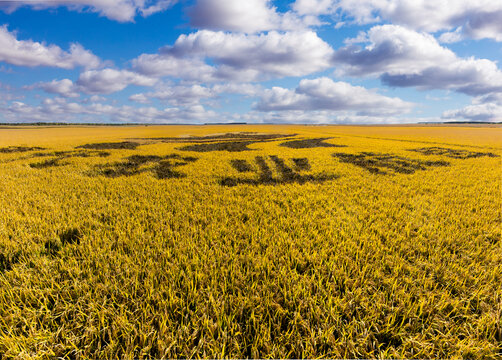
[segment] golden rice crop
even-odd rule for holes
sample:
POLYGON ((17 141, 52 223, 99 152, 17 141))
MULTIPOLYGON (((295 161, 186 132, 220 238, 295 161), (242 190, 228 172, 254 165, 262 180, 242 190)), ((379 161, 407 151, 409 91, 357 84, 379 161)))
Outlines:
POLYGON ((4 358, 66 358, 87 359, 268 357, 281 358, 498 358, 502 355, 501 127, 431 126, 361 127, 339 126, 231 126, 29 127, 0 128, 0 351, 4 358))

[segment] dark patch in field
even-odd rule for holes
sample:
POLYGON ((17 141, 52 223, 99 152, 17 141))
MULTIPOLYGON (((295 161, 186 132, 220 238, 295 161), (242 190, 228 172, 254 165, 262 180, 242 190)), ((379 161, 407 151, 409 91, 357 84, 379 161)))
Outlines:
MULTIPOLYGON (((296 183, 303 184, 309 182, 318 182, 318 183, 339 178, 335 175, 317 174, 316 175, 308 174, 304 175, 300 174, 288 166, 283 159, 275 155, 271 155, 269 158, 271 162, 277 170, 279 176, 276 179, 265 157, 259 156, 255 156, 255 162, 258 168, 257 174, 257 178, 251 179, 226 177, 220 180, 220 184, 224 186, 235 186, 241 184, 257 185, 261 184, 274 185, 278 185, 290 183, 296 183)), ((306 159, 302 159, 304 164, 306 159)))
POLYGON ((333 138, 311 138, 313 139, 308 139, 296 140, 285 142, 280 144, 280 146, 296 149, 310 148, 329 147, 346 147, 346 145, 339 145, 327 143, 325 141, 333 138))
POLYGON ((50 239, 44 242, 44 249, 45 255, 54 256, 58 254, 61 249, 61 242, 57 239, 50 239))
POLYGON ((294 181, 296 177, 300 176, 302 176, 297 173, 293 171, 290 167, 285 164, 284 160, 275 155, 271 155, 270 158, 275 165, 282 178, 283 179, 287 181, 294 181))
POLYGON ((114 164, 108 164, 100 166, 102 175, 108 177, 112 177, 129 176, 136 175, 140 173, 139 165, 129 162, 118 162, 114 164))
POLYGON ((58 157, 62 158, 79 157, 85 158, 90 157, 107 157, 111 155, 109 152, 101 151, 89 151, 79 150, 77 151, 73 150, 68 151, 64 151, 46 152, 38 152, 33 154, 32 157, 58 157))
POLYGON ((138 165, 142 165, 151 162, 157 162, 161 160, 162 158, 161 156, 153 155, 132 155, 127 158, 129 163, 131 164, 138 165))
POLYGON ((220 141, 250 140, 255 141, 267 141, 296 136, 296 134, 261 134, 249 132, 241 132, 237 133, 230 133, 213 135, 203 136, 177 137, 144 138, 138 140, 149 140, 166 142, 171 143, 202 143, 220 141))
POLYGON ((493 235, 489 235, 485 236, 485 241, 489 242, 490 244, 494 245, 501 242, 502 236, 501 234, 491 234, 493 235))
POLYGON ((333 156, 338 158, 341 162, 348 163, 361 167, 372 173, 385 175, 387 172, 382 170, 383 167, 396 173, 411 174, 418 170, 426 170, 427 167, 438 166, 448 166, 450 163, 443 161, 424 161, 397 156, 390 154, 383 154, 368 152, 363 152, 358 154, 338 153, 333 154, 333 156))
POLYGON ((143 138, 138 140, 159 141, 169 143, 191 143, 188 145, 178 148, 178 150, 200 152, 223 151, 235 152, 248 151, 253 149, 248 148, 248 145, 260 142, 265 142, 289 138, 297 135, 295 134, 262 134, 246 132, 239 133, 230 133, 206 136, 176 137, 152 138, 143 138))
POLYGON ((68 245, 74 244, 79 245, 83 235, 81 230, 77 228, 69 228, 58 232, 57 237, 46 240, 44 244, 44 254, 52 257, 57 256, 62 249, 68 245))
POLYGON ((0 148, 0 153, 17 153, 33 151, 38 150, 44 150, 44 148, 40 147, 35 147, 15 146, 10 146, 8 147, 0 148))
POLYGON ((382 349, 382 350, 386 350, 390 348, 396 348, 402 345, 402 341, 400 337, 388 331, 383 331, 385 332, 380 332, 375 334, 374 336, 378 342, 380 346, 378 347, 382 349))
POLYGON ((51 167, 62 165, 58 162, 62 159, 60 158, 54 158, 52 159, 48 159, 41 162, 35 163, 31 163, 28 165, 32 168, 39 169, 43 169, 51 167))
POLYGON ((440 155, 458 159, 464 159, 481 157, 485 156, 490 157, 497 157, 499 156, 493 153, 475 152, 472 151, 455 149, 439 147, 423 147, 425 148, 410 149, 408 150, 420 153, 424 155, 440 155))
MULTIPOLYGON (((159 162, 153 169, 156 176, 159 180, 160 179, 181 178, 186 176, 186 175, 177 171, 173 170, 173 165, 170 161, 166 160, 163 161, 159 162)), ((180 166, 179 164, 176 166, 180 166)))
POLYGON ((248 172, 252 171, 252 168, 250 164, 245 160, 239 160, 235 159, 230 161, 231 166, 240 172, 248 172))
POLYGON ((12 266, 16 264, 20 261, 21 253, 20 251, 3 251, 3 249, 0 249, 0 273, 12 270, 12 266))
POLYGON ((307 158, 292 158, 291 160, 294 162, 295 166, 298 171, 307 171, 311 169, 311 167, 307 158))
POLYGON ((258 181, 261 183, 268 183, 273 181, 272 175, 273 175, 271 170, 265 160, 262 156, 255 156, 255 161, 258 166, 259 170, 259 177, 258 181))
POLYGON ((154 173, 158 179, 180 178, 186 175, 177 171, 174 168, 181 166, 186 165, 197 160, 197 158, 191 157, 184 157, 177 154, 171 154, 166 156, 148 155, 133 155, 128 157, 126 161, 96 166, 98 176, 99 175, 103 175, 107 177, 115 177, 136 175, 145 171, 150 171, 154 173), (144 167, 150 164, 154 164, 154 167, 144 167))
POLYGON ((253 150, 249 148, 248 149, 248 145, 255 143, 255 141, 228 141, 226 142, 204 143, 200 144, 188 145, 177 149, 179 150, 186 151, 202 152, 221 151, 237 152, 253 150))
POLYGON ((100 143, 95 143, 82 145, 77 147, 77 148, 88 149, 103 150, 120 149, 128 149, 133 150, 137 148, 140 144, 136 142, 126 141, 122 142, 100 143))
POLYGON ((99 151, 86 151, 81 150, 77 151, 60 151, 44 153, 36 153, 31 156, 35 158, 40 157, 55 157, 41 162, 28 164, 33 168, 40 169, 64 165, 59 162, 64 159, 76 157, 80 157, 84 158, 91 157, 107 157, 111 154, 109 152, 99 151))
POLYGON ((79 244, 82 237, 82 235, 81 231, 77 228, 69 228, 59 233, 59 238, 63 246, 67 244, 75 244, 73 243, 79 244))

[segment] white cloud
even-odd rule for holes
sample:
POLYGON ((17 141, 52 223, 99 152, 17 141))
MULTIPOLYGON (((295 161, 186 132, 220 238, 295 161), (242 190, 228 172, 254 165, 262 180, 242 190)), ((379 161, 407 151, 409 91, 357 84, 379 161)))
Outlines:
POLYGON ((28 6, 35 10, 59 7, 64 6, 71 10, 95 12, 104 17, 121 22, 133 21, 136 15, 148 16, 154 13, 167 9, 177 2, 177 0, 152 0, 148 1, 144 0, 17 0, 13 1, 8 1, 0 4, 0 8, 10 12, 14 11, 18 8, 24 6, 28 6))
POLYGON ((188 80, 196 80, 201 82, 214 81, 216 72, 215 68, 206 64, 203 60, 194 58, 180 58, 167 54, 143 54, 132 61, 133 69, 137 72, 144 75, 152 77, 159 77, 168 76, 188 80))
POLYGON ((337 0, 296 0, 293 4, 293 8, 297 13, 307 15, 316 15, 329 14, 335 12, 337 9, 337 0))
POLYGON ((255 108, 261 111, 286 111, 290 110, 311 111, 325 110, 343 112, 348 111, 353 112, 359 116, 372 116, 393 115, 402 114, 410 111, 413 105, 398 98, 392 98, 383 96, 359 86, 353 86, 344 82, 335 82, 327 77, 310 80, 306 79, 300 81, 299 86, 293 90, 277 87, 266 90, 255 108))
POLYGON ((443 113, 442 117, 446 119, 464 119, 474 121, 502 121, 502 105, 493 103, 487 103, 485 104, 480 104, 470 105, 465 107, 461 109, 454 110, 450 110, 443 113))
POLYGON ((54 80, 50 82, 40 83, 27 87, 29 89, 39 88, 42 89, 48 93, 55 94, 65 97, 78 97, 79 95, 78 90, 71 80, 67 79, 60 80, 54 80))
POLYGON ((340 18, 348 17, 353 19, 356 23, 365 24, 374 22, 387 21, 416 30, 434 32, 460 28, 459 32, 463 36, 449 37, 449 41, 457 41, 465 36, 476 39, 489 38, 502 42, 502 2, 495 0, 437 0, 433 1, 421 0, 296 0, 292 7, 300 14, 309 15, 338 14, 340 18))
POLYGON ((295 12, 278 13, 276 8, 272 6, 270 0, 256 0, 238 1, 216 0, 198 0, 195 6, 189 9, 190 22, 194 26, 198 28, 217 30, 233 31, 251 33, 273 30, 296 30, 313 25, 318 25, 319 23, 315 17, 307 16, 299 17, 295 12))
POLYGON ((2 105, 6 104, 10 101, 23 99, 26 96, 22 93, 17 91, 11 86, 7 84, 2 84, 4 83, 0 82, 0 105, 2 105))
POLYGON ((83 72, 79 77, 77 83, 79 90, 89 94, 107 94, 119 91, 130 85, 145 86, 153 86, 157 81, 156 79, 127 70, 118 70, 106 68, 108 69, 96 70, 91 70, 83 72))
POLYGON ((229 1, 217 0, 198 0, 195 6, 189 10, 190 20, 192 25, 199 28, 207 28, 217 30, 223 30, 253 32, 275 29, 278 21, 278 15, 273 7, 271 8, 268 0, 229 1))
POLYGON ((473 121, 495 121, 502 122, 502 93, 493 93, 476 97, 472 99, 472 104, 463 108, 454 110, 450 110, 443 113, 442 117, 449 119, 458 119, 460 118, 473 121))
POLYGON ((331 67, 332 48, 312 31, 289 32, 283 33, 272 31, 266 34, 252 35, 230 33, 202 30, 188 35, 181 35, 176 41, 174 45, 162 48, 158 54, 143 54, 132 61, 132 67, 135 72, 151 77, 162 77, 166 76, 196 82, 219 82, 223 81, 238 82, 246 82, 269 79, 274 77, 301 76, 324 70, 331 67), (208 58, 215 66, 205 63, 208 58))
POLYGON ((153 78, 127 70, 119 70, 107 68, 98 70, 89 70, 81 73, 78 79, 75 83, 68 79, 56 80, 49 82, 42 82, 25 88, 30 89, 40 88, 49 93, 56 94, 65 97, 78 97, 80 92, 88 94, 108 94, 120 91, 130 85, 145 86, 154 86, 158 79, 153 78))
POLYGON ((439 40, 440 42, 445 43, 452 43, 460 41, 463 39, 462 28, 458 27, 455 31, 450 32, 446 32, 440 35, 439 40))
POLYGON ((69 52, 64 51, 59 47, 55 45, 48 45, 30 40, 17 40, 15 33, 9 32, 6 25, 0 27, 0 61, 19 66, 26 66, 30 67, 41 66, 57 67, 67 69, 71 69, 80 66, 87 68, 95 68, 99 66, 100 62, 99 58, 78 44, 71 44, 69 52))
POLYGON ((395 25, 374 26, 366 33, 360 34, 357 38, 348 41, 349 45, 337 50, 333 58, 334 63, 339 66, 338 73, 355 76, 379 76, 386 85, 403 87, 409 86, 421 89, 448 89, 471 95, 477 95, 492 92, 502 91, 502 73, 497 67, 495 62, 485 59, 468 58, 464 59, 457 57, 455 53, 439 44, 433 36, 425 33, 420 33, 395 25), (364 47, 355 44, 359 42, 366 43, 364 47))
POLYGON ((132 95, 129 99, 137 102, 144 103, 150 102, 150 98, 154 98, 165 101, 172 106, 186 106, 199 104, 201 99, 212 98, 216 96, 215 92, 211 89, 200 85, 184 86, 177 85, 179 86, 165 86, 154 92, 150 92, 132 95))
POLYGON ((333 51, 329 45, 317 36, 316 32, 308 31, 290 32, 282 33, 274 31, 258 35, 249 35, 202 30, 188 35, 182 35, 178 38, 173 46, 164 48, 161 52, 179 57, 209 57, 215 64, 220 65, 217 76, 224 78, 226 72, 238 74, 247 71, 248 75, 258 78, 270 77, 301 76, 324 70, 331 66, 330 61, 333 51))
POLYGON ((502 105, 502 93, 491 93, 485 95, 476 97, 472 99, 472 103, 474 104, 495 103, 501 105, 502 105))
MULTIPOLYGON (((198 85, 163 85, 158 87, 156 91, 135 94, 129 97, 129 100, 145 104, 151 103, 151 99, 157 99, 167 103, 173 106, 190 106, 199 104, 204 100, 217 98, 221 94, 233 94, 243 95, 249 97, 254 97, 262 92, 262 87, 256 84, 240 83, 220 83, 209 87, 198 85)), ((212 106, 217 103, 212 102, 212 106)))
POLYGON ((369 116, 357 115, 352 112, 339 112, 324 110, 313 111, 293 110, 277 111, 262 113, 264 112, 253 111, 243 114, 236 114, 224 118, 228 121, 240 121, 252 123, 279 123, 302 124, 386 124, 415 123, 418 121, 440 121, 440 118, 413 118, 389 116, 369 116))
POLYGON ((500 2, 493 1, 494 5, 497 7, 492 10, 486 9, 470 16, 469 20, 463 28, 463 32, 464 36, 476 39, 490 38, 502 43, 502 3, 500 2))
POLYGON ((92 102, 103 102, 107 100, 106 98, 98 95, 93 95, 89 97, 89 101, 92 102))
POLYGON ((367 33, 360 33, 357 38, 346 40, 347 46, 337 50, 333 58, 336 64, 338 64, 345 74, 360 76, 388 73, 416 73, 439 64, 446 64, 457 61, 456 55, 450 50, 441 46, 432 35, 417 32, 395 25, 374 26, 367 33), (357 44, 364 43, 364 47, 357 44))
POLYGON ((134 94, 129 97, 128 99, 131 101, 137 102, 138 103, 147 104, 151 102, 149 98, 144 94, 140 93, 136 94, 134 94))
POLYGON ((214 92, 219 93, 235 94, 239 94, 251 97, 261 94, 263 90, 261 86, 256 84, 244 83, 223 83, 221 84, 215 84, 212 88, 214 92))
POLYGON ((58 98, 53 99, 45 99, 39 106, 34 106, 18 101, 11 102, 10 104, 0 107, 0 112, 4 121, 15 122, 32 122, 36 121, 55 122, 102 122, 106 121, 121 122, 146 123, 169 123, 192 122, 204 122, 209 119, 216 119, 216 114, 212 111, 208 111, 201 105, 188 106, 184 108, 170 107, 172 108, 159 109, 152 107, 116 106, 98 103, 93 103, 86 105, 73 102, 67 102, 66 99, 58 98))

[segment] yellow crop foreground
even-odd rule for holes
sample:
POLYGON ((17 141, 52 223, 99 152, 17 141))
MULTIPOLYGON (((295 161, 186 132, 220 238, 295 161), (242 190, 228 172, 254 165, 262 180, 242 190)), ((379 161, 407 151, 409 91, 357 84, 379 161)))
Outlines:
POLYGON ((235 125, 231 126, 4 127, 0 129, 0 354, 0 358, 66 358, 87 359, 268 357, 279 358, 500 358, 502 352, 501 127, 475 126, 388 126, 376 127, 272 125, 268 126, 235 125))

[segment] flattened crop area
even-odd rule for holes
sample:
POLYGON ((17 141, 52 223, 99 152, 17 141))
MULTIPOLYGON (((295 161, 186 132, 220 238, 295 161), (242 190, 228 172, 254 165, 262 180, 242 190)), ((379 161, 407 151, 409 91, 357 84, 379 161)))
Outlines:
POLYGON ((494 140, 502 128, 378 127, 358 127, 264 126, 57 128, 24 130, 0 129, 0 353, 7 357, 126 358, 258 357, 291 358, 499 358, 501 350, 502 253, 501 230, 501 150, 494 140))

